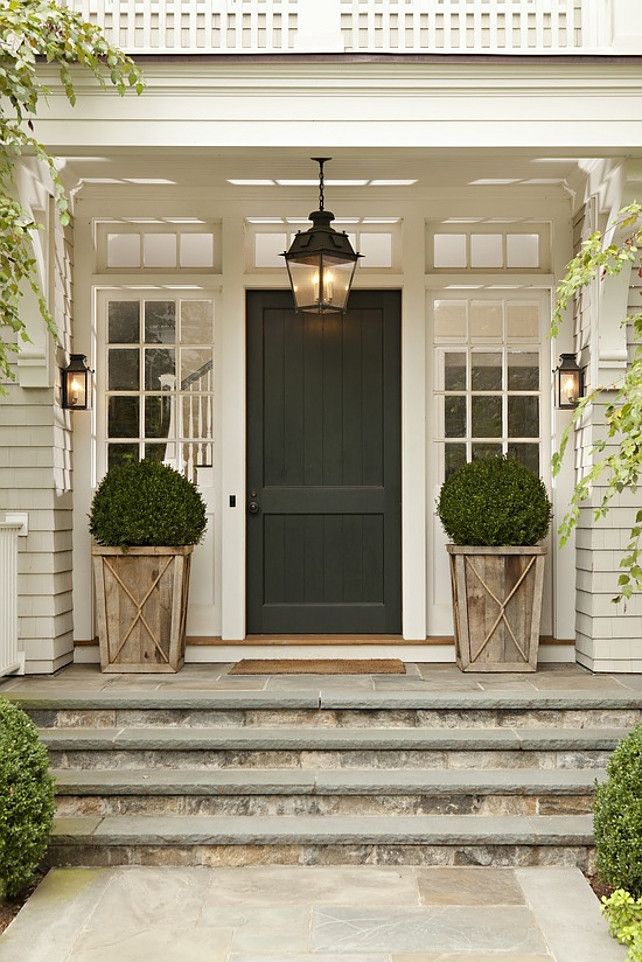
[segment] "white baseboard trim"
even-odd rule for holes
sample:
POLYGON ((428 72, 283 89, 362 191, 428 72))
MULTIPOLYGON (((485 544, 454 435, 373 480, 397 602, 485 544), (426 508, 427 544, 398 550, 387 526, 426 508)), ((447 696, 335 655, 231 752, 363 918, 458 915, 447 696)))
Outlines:
MULTIPOLYGON (((346 658, 350 659, 397 658, 407 662, 430 663, 455 663, 454 647, 450 645, 409 645, 355 645, 287 646, 241 645, 186 646, 186 663, 230 663, 245 658, 266 658, 326 659, 346 658)), ((575 662, 575 647, 571 645, 545 645, 540 647, 538 661, 542 664, 575 662)), ((80 646, 75 649, 75 663, 94 664, 100 661, 97 646, 80 646)))

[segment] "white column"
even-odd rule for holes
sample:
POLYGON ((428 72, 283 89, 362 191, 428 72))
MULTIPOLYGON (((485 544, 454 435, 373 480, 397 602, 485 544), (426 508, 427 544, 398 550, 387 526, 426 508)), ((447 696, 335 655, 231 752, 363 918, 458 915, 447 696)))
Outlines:
POLYGON ((425 221, 423 216, 407 216, 403 224, 404 277, 402 303, 402 594, 402 631, 405 640, 421 640, 426 639, 427 589, 426 568, 427 483, 426 456, 426 376, 425 257, 425 221))
MULTIPOLYGON (((72 453, 73 501, 73 589, 74 641, 90 642, 94 637, 91 538, 88 526, 88 517, 96 484, 96 427, 97 405, 104 403, 104 398, 95 394, 95 378, 91 377, 92 402, 90 411, 72 415, 73 441, 72 453)), ((92 292, 93 254, 91 217, 84 215, 84 202, 80 198, 76 203, 75 230, 73 347, 75 352, 85 354, 91 369, 97 369, 96 295, 92 292)))
POLYGON ((222 460, 222 502, 219 514, 221 530, 221 636, 227 640, 242 640, 245 636, 245 580, 246 576, 245 547, 246 417, 245 290, 243 273, 244 223, 241 216, 229 216, 222 219, 223 291, 221 312, 217 320, 217 340, 220 355, 214 360, 221 370, 221 385, 219 419, 220 440, 217 449, 222 460), (237 506, 230 508, 230 498, 234 494, 237 506))

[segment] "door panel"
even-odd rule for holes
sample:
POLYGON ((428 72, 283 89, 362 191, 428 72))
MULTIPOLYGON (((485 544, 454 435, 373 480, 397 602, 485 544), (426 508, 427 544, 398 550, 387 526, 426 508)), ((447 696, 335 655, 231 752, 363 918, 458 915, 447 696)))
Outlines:
POLYGON ((247 615, 249 633, 397 632, 401 631, 400 540, 400 296, 398 292, 354 292, 345 317, 296 315, 288 291, 248 293, 248 498, 259 506, 256 514, 247 513, 247 615))

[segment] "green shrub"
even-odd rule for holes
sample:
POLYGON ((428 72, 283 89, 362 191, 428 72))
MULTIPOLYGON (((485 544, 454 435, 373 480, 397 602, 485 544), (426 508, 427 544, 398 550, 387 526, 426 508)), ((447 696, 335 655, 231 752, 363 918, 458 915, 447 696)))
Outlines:
POLYGON ((597 786, 593 809, 597 871, 599 880, 610 887, 627 890, 636 898, 642 896, 642 724, 621 741, 611 756, 607 765, 608 779, 602 784, 597 786))
POLYGON ((628 947, 628 962, 642 962, 642 899, 635 900, 630 893, 622 889, 618 889, 609 898, 602 897, 602 910, 608 922, 610 934, 622 944, 628 947))
POLYGON ((195 485, 178 472, 167 466, 151 460, 125 462, 110 469, 95 493, 90 511, 90 531, 100 545, 126 547, 132 546, 181 546, 195 544, 201 540, 207 523, 205 504, 195 485))
POLYGON ((543 482, 515 459, 498 456, 476 459, 463 466, 443 483, 438 502, 438 513, 446 532, 455 544, 479 546, 526 546, 536 544, 547 534, 551 518, 551 505, 543 482))
POLYGON ((36 726, 22 710, 4 698, 0 698, 0 896, 17 897, 28 886, 46 850, 53 820, 54 806, 54 782, 50 774, 47 751, 39 740, 36 726))

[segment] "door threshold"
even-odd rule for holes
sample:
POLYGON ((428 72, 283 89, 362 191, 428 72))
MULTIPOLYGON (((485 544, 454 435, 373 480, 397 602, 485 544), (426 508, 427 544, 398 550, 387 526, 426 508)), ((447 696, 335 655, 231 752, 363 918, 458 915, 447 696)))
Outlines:
POLYGON ((242 644, 250 645, 285 646, 354 645, 397 645, 408 644, 401 634, 380 635, 368 634, 284 634, 280 635, 268 634, 248 634, 242 644))

